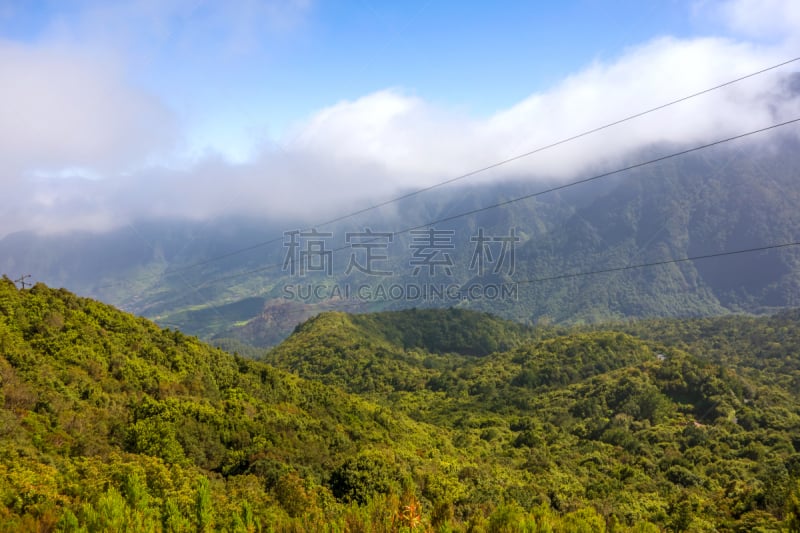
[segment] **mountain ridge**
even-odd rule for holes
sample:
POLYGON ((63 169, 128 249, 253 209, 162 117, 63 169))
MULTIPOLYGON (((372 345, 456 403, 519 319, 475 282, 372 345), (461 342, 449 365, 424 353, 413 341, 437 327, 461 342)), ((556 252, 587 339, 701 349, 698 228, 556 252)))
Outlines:
MULTIPOLYGON (((274 247, 257 247, 243 254, 226 255, 281 234, 275 223, 240 219, 198 224, 145 222, 138 236, 129 228, 93 243, 86 235, 71 244, 69 238, 8 237, 0 242, 0 271, 26 271, 62 284, 207 339, 232 338, 261 347, 275 345, 302 321, 319 311, 334 309, 368 312, 416 307, 462 307, 492 313, 528 324, 540 321, 566 323, 597 322, 634 317, 721 315, 730 312, 768 313, 800 303, 798 249, 789 248, 599 274, 594 271, 800 241, 800 219, 794 206, 800 203, 797 184, 798 141, 779 137, 768 142, 719 147, 580 186, 547 194, 437 224, 437 230, 452 232, 452 276, 437 270, 430 276, 412 274, 413 236, 399 232, 386 252, 388 259, 378 265, 394 274, 387 278, 344 269, 348 262, 345 233, 363 231, 366 226, 377 232, 423 224, 546 189, 549 182, 511 181, 493 185, 473 185, 432 192, 423 199, 404 199, 392 210, 379 210, 323 228, 333 234, 327 248, 343 248, 331 258, 336 264, 330 276, 311 273, 300 277, 283 270, 288 249, 276 241, 274 247), (508 298, 474 298, 460 293, 457 299, 358 298, 358 287, 406 286, 500 287, 505 283, 513 289, 508 298), (514 265, 491 264, 483 275, 473 269, 476 244, 472 240, 480 229, 493 238, 507 237, 513 228, 518 238, 514 265), (328 299, 300 298, 296 286, 321 288, 328 299), (574 277, 529 283, 566 274, 574 277)), ((498 261, 499 247, 493 240, 488 246, 498 261)))

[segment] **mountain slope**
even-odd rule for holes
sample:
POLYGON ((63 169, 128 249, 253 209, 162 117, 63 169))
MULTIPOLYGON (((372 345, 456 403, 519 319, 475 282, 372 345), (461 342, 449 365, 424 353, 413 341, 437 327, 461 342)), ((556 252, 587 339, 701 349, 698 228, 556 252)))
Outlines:
POLYGON ((800 359, 793 349, 800 334, 796 314, 712 324, 677 321, 658 323, 650 341, 610 329, 524 329, 486 315, 458 310, 425 310, 362 316, 326 313, 306 323, 268 356, 273 364, 291 369, 297 376, 266 364, 233 356, 105 305, 41 285, 20 291, 5 277, 0 282, 0 530, 130 531, 257 530, 502 531, 549 529, 555 531, 753 530, 797 527, 800 514, 800 407, 793 392, 800 375, 800 359), (721 350, 704 359, 703 341, 717 347, 732 329, 746 333, 729 339, 731 359, 721 350), (763 351, 774 362, 761 366, 763 351))
POLYGON ((120 312, 97 302, 39 285, 21 292, 5 277, 0 282, 0 398, 3 438, 0 442, 0 530, 15 531, 37 527, 75 529, 81 525, 93 530, 191 530, 206 527, 241 529, 255 524, 290 527, 293 515, 313 529, 323 523, 341 521, 347 506, 336 503, 335 496, 347 502, 348 494, 401 493, 401 472, 414 470, 414 464, 436 464, 417 457, 416 449, 438 449, 446 457, 453 452, 445 432, 399 417, 386 417, 380 408, 339 391, 294 377, 265 365, 226 354, 178 332, 162 331, 150 322, 120 312), (369 478, 353 489, 351 479, 334 483, 336 472, 347 473, 351 461, 366 461, 365 469, 386 476, 379 486, 369 478))
MULTIPOLYGON (((333 312, 306 323, 267 357, 274 365, 290 367, 304 377, 344 386, 390 408, 455 432, 453 441, 459 447, 493 455, 497 460, 513 464, 535 476, 533 486, 517 497, 566 509, 587 498, 598 508, 605 507, 623 523, 632 524, 646 518, 672 530, 749 530, 756 525, 777 528, 777 520, 788 519, 793 512, 786 507, 800 478, 800 440, 800 407, 794 394, 800 374, 800 360, 794 348, 800 331, 796 313, 760 319, 743 317, 697 320, 662 320, 651 336, 662 341, 650 342, 605 328, 570 331, 550 328, 534 330, 512 350, 478 356, 463 353, 435 354, 419 346, 402 349, 400 344, 382 344, 365 336, 356 336, 352 318, 333 312), (776 366, 760 357, 766 348, 774 352, 776 366), (719 347, 715 357, 702 348, 707 345, 719 347), (741 331, 731 342, 730 331, 741 331)), ((651 323, 620 325, 644 335, 651 323)), ((469 320, 451 328, 453 336, 471 329, 469 320)))
POLYGON ((507 349, 519 343, 526 334, 525 328, 515 323, 502 320, 487 314, 457 309, 441 310, 412 310, 359 315, 350 315, 339 312, 323 313, 297 327, 294 334, 264 357, 266 362, 356 392, 385 392, 397 389, 415 390, 433 375, 432 368, 460 361, 465 357, 485 356, 495 351, 507 349))

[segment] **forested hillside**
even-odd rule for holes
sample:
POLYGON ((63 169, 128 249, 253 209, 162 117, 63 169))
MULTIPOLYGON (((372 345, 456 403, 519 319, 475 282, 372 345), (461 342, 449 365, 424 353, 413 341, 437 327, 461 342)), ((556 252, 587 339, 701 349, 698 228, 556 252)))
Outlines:
POLYGON ((665 321, 576 330, 524 327, 486 315, 462 310, 416 310, 368 315, 325 313, 305 323, 261 362, 230 354, 89 299, 41 285, 20 291, 5 277, 0 284, 0 531, 123 531, 711 531, 796 530, 800 524, 800 407, 796 395, 800 366, 798 314, 699 321, 665 321))

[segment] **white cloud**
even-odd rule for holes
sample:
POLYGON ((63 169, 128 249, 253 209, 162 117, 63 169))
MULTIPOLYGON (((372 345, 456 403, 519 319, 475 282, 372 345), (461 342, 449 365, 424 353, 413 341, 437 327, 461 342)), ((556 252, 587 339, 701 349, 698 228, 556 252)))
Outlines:
MULTIPOLYGON (((594 65, 570 77, 547 93, 534 95, 510 109, 496 114, 488 123, 496 142, 507 147, 508 155, 524 152, 703 90, 758 70, 784 59, 778 51, 723 39, 705 39, 683 40, 663 38, 631 50, 615 62, 594 65)), ((638 150, 657 144, 694 145, 766 126, 797 111, 797 101, 778 94, 768 101, 764 98, 785 71, 768 74, 690 100, 587 137, 522 161, 514 166, 519 172, 564 177, 585 171, 601 162, 616 162, 638 150)))
POLYGON ((789 38, 796 40, 800 23, 800 3, 795 0, 732 0, 722 3, 716 7, 728 27, 747 36, 772 40, 789 38))
POLYGON ((31 46, 0 42, 0 128, 0 164, 3 168, 2 181, 37 171, 57 171, 65 167, 82 167, 107 174, 141 165, 149 156, 172 149, 175 131, 174 116, 153 97, 128 85, 122 74, 112 64, 73 50, 61 48, 31 46))
MULTIPOLYGON (((532 95, 521 102, 484 119, 476 119, 435 108, 418 97, 395 90, 377 92, 354 101, 341 102, 318 113, 295 131, 291 153, 319 163, 318 179, 308 192, 330 190, 323 177, 348 166, 354 174, 334 183, 356 191, 384 195, 399 186, 422 187, 501 161, 753 72, 785 59, 780 50, 715 38, 685 40, 662 38, 628 51, 614 62, 594 64, 570 77, 548 91, 532 95), (381 170, 375 177, 358 172, 358 166, 381 170)), ((780 82, 789 70, 779 70, 737 84, 524 159, 473 178, 471 182, 511 175, 544 178, 568 178, 601 165, 617 164, 641 149, 657 145, 693 145, 739 134, 800 115, 799 99, 779 92, 780 82)))
MULTIPOLYGON (((152 98, 127 86, 121 75, 87 59, 46 49, 0 46, 0 64, 17 82, 10 88, 0 86, 0 160, 30 170, 32 164, 99 169, 107 179, 63 178, 41 179, 26 184, 31 193, 23 198, 6 196, 0 199, 0 233, 25 227, 43 230, 100 229, 151 216, 204 218, 233 213, 282 217, 303 214, 314 222, 393 195, 402 189, 424 187, 571 136, 763 68, 787 59, 787 49, 798 23, 780 41, 756 42, 726 38, 661 38, 628 50, 613 61, 593 63, 545 92, 534 94, 513 106, 481 119, 432 105, 423 98, 398 89, 382 90, 354 100, 338 102, 297 124, 282 143, 264 145, 251 162, 235 165, 211 154, 181 170, 149 167, 119 176, 119 169, 148 156, 171 140, 169 114, 152 98)), ((658 145, 689 146, 720 139, 800 116, 800 95, 785 90, 781 80, 796 67, 770 72, 469 179, 470 183, 510 176, 566 179, 618 164, 638 151, 658 145)), ((715 5, 735 24, 752 5, 746 0, 715 5)), ((786 2, 776 12, 791 20, 793 8, 786 2)))

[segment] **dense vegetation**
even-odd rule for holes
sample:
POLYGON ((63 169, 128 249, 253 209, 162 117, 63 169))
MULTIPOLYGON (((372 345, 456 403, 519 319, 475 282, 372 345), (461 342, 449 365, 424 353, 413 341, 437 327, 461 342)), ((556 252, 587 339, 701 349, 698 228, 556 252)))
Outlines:
POLYGON ((800 528, 800 406, 796 398, 800 373, 800 326, 797 312, 768 317, 656 321, 590 329, 526 328, 482 314, 460 310, 416 310, 368 315, 325 313, 305 323, 261 362, 230 354, 95 301, 41 285, 21 291, 3 277, 0 292, 0 530, 121 531, 468 531, 780 531, 800 528))
POLYGON ((427 348, 411 347, 398 335, 393 343, 375 330, 419 328, 440 329, 458 316, 474 319, 482 315, 453 309, 436 313, 415 311, 355 316, 329 312, 307 323, 266 358, 271 364, 293 370, 306 377, 337 385, 419 420, 452 430, 455 445, 535 475, 533 486, 514 496, 523 507, 543 503, 554 509, 570 509, 590 501, 616 527, 649 521, 669 530, 751 530, 757 524, 768 529, 789 528, 799 476, 800 410, 796 397, 800 374, 800 330, 797 311, 764 318, 741 317, 635 322, 607 328, 556 328, 518 329, 508 349, 480 357, 456 352, 442 353, 435 338, 427 348))

